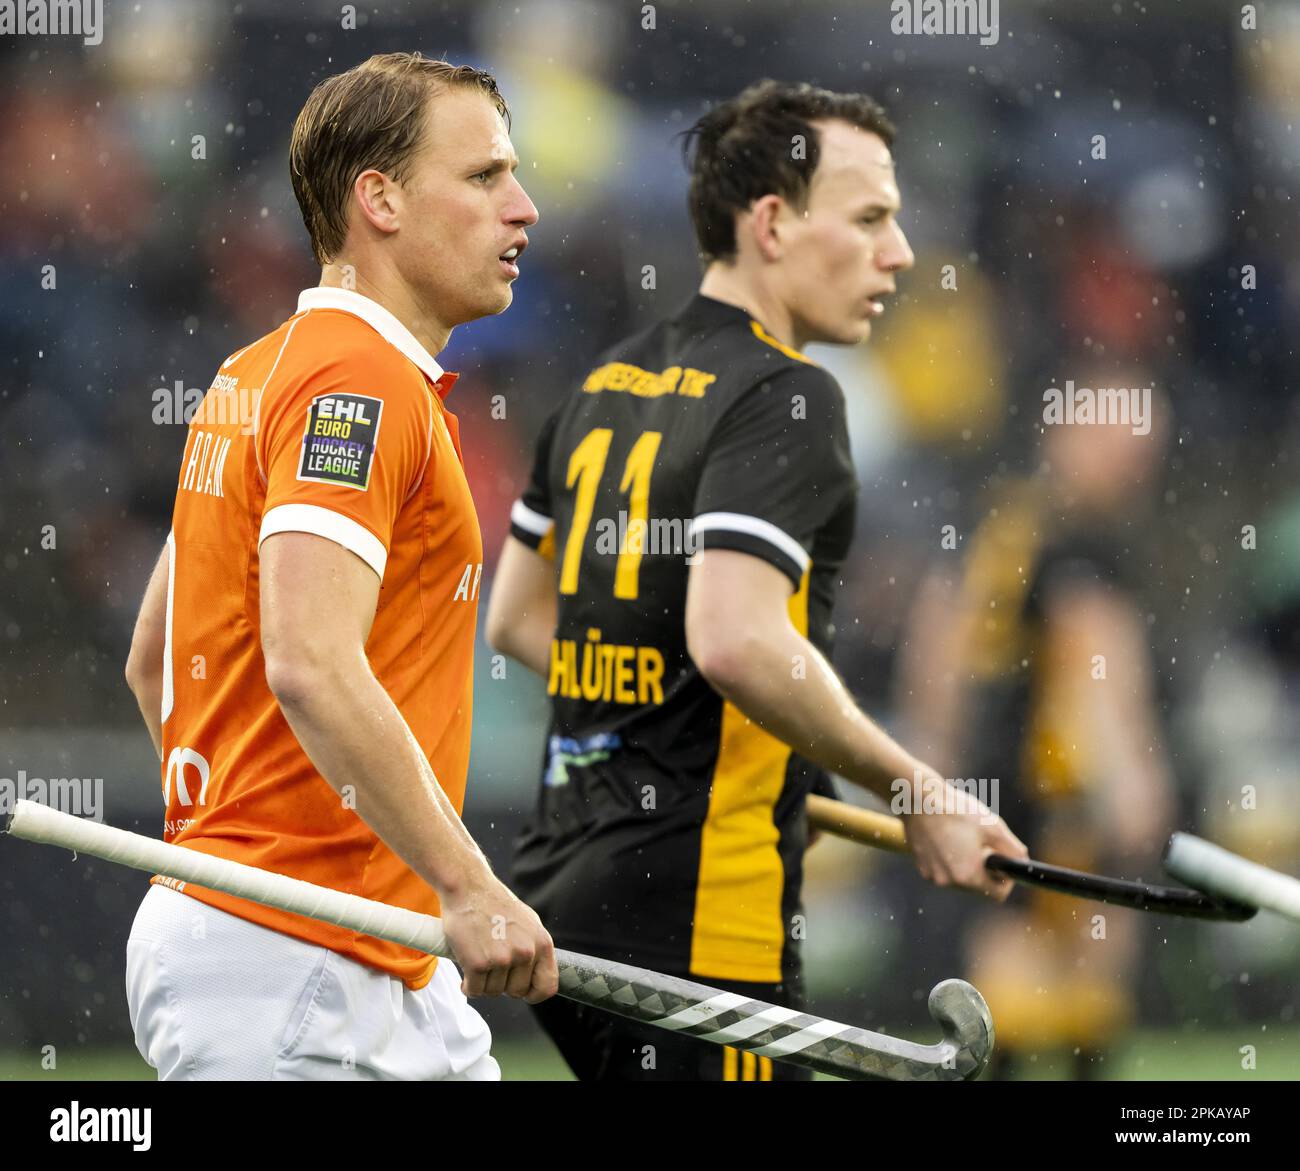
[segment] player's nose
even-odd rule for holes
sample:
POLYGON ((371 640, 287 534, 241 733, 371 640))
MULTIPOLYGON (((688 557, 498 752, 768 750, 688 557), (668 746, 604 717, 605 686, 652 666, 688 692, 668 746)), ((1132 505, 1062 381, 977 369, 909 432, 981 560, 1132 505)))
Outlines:
POLYGON ((901 226, 894 222, 885 246, 878 251, 877 258, 880 267, 890 272, 906 271, 914 266, 915 258, 909 243, 901 226))
POLYGON ((512 174, 511 179, 511 194, 507 205, 505 218, 512 224, 526 227, 536 224, 540 217, 540 213, 516 178, 512 174))

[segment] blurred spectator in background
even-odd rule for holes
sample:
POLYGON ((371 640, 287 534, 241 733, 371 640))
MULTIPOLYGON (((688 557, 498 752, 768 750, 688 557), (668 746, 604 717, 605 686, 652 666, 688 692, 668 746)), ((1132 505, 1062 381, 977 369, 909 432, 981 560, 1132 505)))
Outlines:
MULTIPOLYGON (((1045 423, 1036 473, 999 484, 955 581, 937 571, 921 592, 913 617, 907 673, 910 724, 949 777, 999 780, 997 809, 1039 860, 1100 873, 1152 872, 1174 815, 1173 789, 1162 743, 1144 613, 1129 565, 1140 555, 1141 518, 1149 509, 1168 430, 1167 407, 1151 389, 1148 426, 1115 421, 1045 423)), ((989 1001, 998 1029, 997 1069, 1005 1073, 1031 1054, 1059 1048, 1074 1054, 1074 1077, 1099 1076, 1099 1060, 1115 1037, 1132 1024, 1142 918, 1044 891, 1020 892, 1010 908, 982 914, 968 934, 969 976, 989 1001)), ((1150 371, 1139 368, 1079 366, 1078 387, 1151 388, 1150 371)))

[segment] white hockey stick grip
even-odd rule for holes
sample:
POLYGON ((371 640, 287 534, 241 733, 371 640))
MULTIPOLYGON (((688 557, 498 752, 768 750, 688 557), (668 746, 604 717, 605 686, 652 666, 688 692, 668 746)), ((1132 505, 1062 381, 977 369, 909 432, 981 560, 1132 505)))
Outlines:
POLYGON ((1186 884, 1216 895, 1275 912, 1300 922, 1300 880, 1250 861, 1198 837, 1184 833, 1176 833, 1171 838, 1166 851, 1164 865, 1168 872, 1186 884))
POLYGON ((160 874, 326 922, 433 955, 452 958, 439 918, 331 889, 96 822, 82 819, 25 799, 17 801, 7 829, 14 836, 35 842, 60 846, 143 871, 160 874))

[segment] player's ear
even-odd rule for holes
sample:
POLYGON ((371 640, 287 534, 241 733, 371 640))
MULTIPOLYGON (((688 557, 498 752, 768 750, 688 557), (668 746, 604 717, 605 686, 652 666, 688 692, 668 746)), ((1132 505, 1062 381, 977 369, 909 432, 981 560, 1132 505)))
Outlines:
POLYGON ((768 194, 754 201, 750 206, 747 227, 762 258, 770 262, 780 260, 784 252, 781 228, 783 218, 790 213, 786 201, 776 194, 768 194))
POLYGON ((359 174, 354 184, 355 201, 361 213, 375 228, 385 233, 396 231, 399 225, 402 197, 400 188, 393 180, 378 170, 369 169, 359 174))

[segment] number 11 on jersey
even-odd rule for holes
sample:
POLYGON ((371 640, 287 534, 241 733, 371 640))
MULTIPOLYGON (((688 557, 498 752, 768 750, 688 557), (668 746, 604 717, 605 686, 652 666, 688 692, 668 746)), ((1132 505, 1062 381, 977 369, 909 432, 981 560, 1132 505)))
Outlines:
MULTIPOLYGON (((647 528, 650 480, 662 437, 660 432, 648 431, 641 434, 629 453, 618 491, 629 494, 627 541, 620 546, 615 576, 614 595, 625 600, 638 597, 640 563, 644 551, 647 528)), ((576 594, 582 554, 595 503, 599 481, 604 470, 613 434, 610 428, 595 428, 581 440, 571 455, 566 476, 566 488, 577 487, 573 519, 565 546, 559 585, 560 594, 576 594)))

